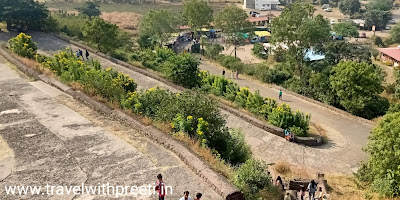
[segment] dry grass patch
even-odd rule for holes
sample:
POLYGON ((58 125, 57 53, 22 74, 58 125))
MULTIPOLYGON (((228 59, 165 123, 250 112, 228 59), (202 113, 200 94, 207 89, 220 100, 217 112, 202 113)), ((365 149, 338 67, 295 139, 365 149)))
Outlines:
POLYGON ((291 165, 289 163, 282 161, 278 161, 274 166, 274 170, 278 173, 284 175, 288 175, 291 171, 291 165))
POLYGON ((365 186, 360 183, 354 176, 348 175, 333 175, 331 174, 326 176, 326 177, 330 192, 330 199, 335 200, 345 199, 358 200, 399 200, 399 198, 383 198, 378 195, 378 194, 368 191, 365 186))
POLYGON ((125 30, 131 33, 136 33, 140 22, 141 16, 140 14, 129 12, 103 12, 101 16, 103 19, 111 23, 115 24, 120 28, 125 30))

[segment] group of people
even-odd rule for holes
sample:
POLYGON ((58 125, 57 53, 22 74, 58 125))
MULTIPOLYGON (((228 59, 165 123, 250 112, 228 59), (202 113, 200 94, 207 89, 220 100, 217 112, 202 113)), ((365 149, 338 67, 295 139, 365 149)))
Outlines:
MULTIPOLYGON (((234 71, 233 69, 231 72, 231 79, 236 79, 234 78, 238 79, 240 78, 238 78, 239 74, 238 70, 234 71)), ((223 69, 222 73, 222 77, 223 75, 225 77, 226 72, 225 69, 223 69)))
MULTIPOLYGON (((301 186, 301 188, 298 192, 298 196, 300 197, 300 200, 304 200, 305 198, 306 193, 308 190, 308 195, 309 200, 328 200, 327 195, 323 192, 322 187, 317 187, 317 183, 313 180, 308 184, 307 189, 305 186, 301 186)), ((291 197, 289 192, 288 191, 285 195, 284 200, 292 200, 292 197, 291 197)), ((279 176, 278 178, 280 178, 279 176)))
MULTIPOLYGON (((79 48, 76 52, 76 54, 77 58, 81 58, 80 57, 84 60, 83 53, 84 52, 80 49, 79 48)), ((89 53, 87 49, 85 49, 86 52, 85 53, 86 59, 89 60, 89 53)))
MULTIPOLYGON (((163 175, 159 174, 157 176, 157 181, 155 189, 157 191, 159 198, 159 200, 164 200, 166 192, 165 191, 165 187, 162 176, 163 175)), ((202 196, 201 192, 196 194, 194 199, 193 198, 189 196, 189 191, 185 191, 183 195, 184 196, 179 199, 180 200, 201 200, 202 196)))

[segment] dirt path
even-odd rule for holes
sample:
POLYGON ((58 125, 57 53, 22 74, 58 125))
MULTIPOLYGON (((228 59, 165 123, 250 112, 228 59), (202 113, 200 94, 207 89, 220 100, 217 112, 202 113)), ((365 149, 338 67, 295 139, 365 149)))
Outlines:
MULTIPOLYGON (((168 194, 170 199, 179 199, 184 191, 188 189, 191 193, 202 192, 209 199, 222 199, 219 195, 207 184, 183 163, 175 154, 152 142, 135 131, 97 113, 77 102, 67 95, 41 81, 29 82, 25 78, 21 78, 18 73, 6 65, 0 63, 0 112, 5 114, 0 115, 0 135, 15 154, 15 158, 6 161, 10 163, 15 162, 12 169, 6 176, 2 175, 0 183, 0 199, 114 199, 116 195, 92 194, 79 195, 67 194, 65 189, 63 195, 48 194, 42 190, 39 196, 24 195, 19 197, 7 195, 3 187, 18 185, 46 186, 46 184, 57 186, 79 186, 83 183, 87 186, 97 186, 107 183, 112 186, 141 186, 155 183, 155 177, 159 172, 164 175, 166 185, 172 186, 172 194, 168 194)), ((122 199, 148 199, 157 198, 146 191, 144 195, 130 194, 124 195, 122 199)), ((8 171, 7 167, 0 164, 0 172, 8 171)), ((110 188, 110 192, 115 189, 110 188)))

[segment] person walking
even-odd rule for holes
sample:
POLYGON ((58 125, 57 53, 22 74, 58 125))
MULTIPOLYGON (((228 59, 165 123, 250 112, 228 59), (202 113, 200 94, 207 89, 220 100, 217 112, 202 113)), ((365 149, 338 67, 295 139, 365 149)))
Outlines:
POLYGON ((76 52, 76 57, 79 58, 80 56, 78 49, 76 52))
POLYGON ((236 79, 238 79, 238 76, 239 74, 238 70, 236 70, 236 79))
POLYGON ((225 76, 225 70, 223 68, 222 75, 223 76, 225 76))
POLYGON ((84 60, 82 49, 81 51, 79 48, 78 52, 79 50, 79 56, 84 60))
POLYGON ((85 51, 86 59, 89 60, 89 53, 87 49, 85 49, 86 53, 85 51))
POLYGON ((305 186, 302 186, 300 192, 299 191, 300 199, 300 200, 304 200, 305 192, 306 191, 305 186))
POLYGON ((316 189, 317 191, 317 185, 313 179, 309 184, 307 188, 307 189, 309 193, 309 200, 314 200, 316 189))
POLYGON ((280 176, 278 176, 276 180, 276 185, 279 189, 281 187, 283 191, 284 189, 284 187, 283 182, 280 176))
POLYGON ((185 191, 184 194, 184 196, 178 200, 192 200, 192 199, 189 195, 189 191, 185 191))
POLYGON ((281 89, 280 88, 279 95, 279 100, 282 100, 282 95, 283 93, 281 89))
POLYGON ((157 176, 157 181, 155 189, 158 193, 159 197, 159 200, 164 200, 165 196, 165 186, 163 181, 162 176, 163 175, 159 174, 157 176))
POLYGON ((202 194, 201 193, 197 193, 196 196, 195 200, 201 200, 202 194))

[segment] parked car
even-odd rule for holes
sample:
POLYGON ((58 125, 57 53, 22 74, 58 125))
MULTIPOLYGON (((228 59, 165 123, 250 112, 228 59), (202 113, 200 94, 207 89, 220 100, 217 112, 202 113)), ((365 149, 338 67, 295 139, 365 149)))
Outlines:
POLYGON ((330 8, 330 5, 328 4, 324 4, 323 6, 322 4, 322 9, 330 8))
POLYGON ((387 25, 385 28, 385 30, 390 30, 391 28, 391 26, 387 25))
POLYGON ((332 25, 336 23, 335 19, 330 19, 330 24, 332 25))
POLYGON ((395 20, 391 19, 393 20, 389 20, 390 25, 391 24, 395 24, 396 23, 395 20))
POLYGON ((258 37, 254 37, 250 42, 252 44, 254 44, 260 42, 259 38, 258 37))
POLYGON ((362 38, 366 38, 366 33, 364 32, 362 33, 361 33, 359 37, 362 38))
POLYGON ((325 12, 332 12, 332 8, 328 7, 329 8, 324 9, 325 12))
POLYGON ((262 11, 267 11, 267 8, 263 7, 260 7, 259 10, 262 11))

